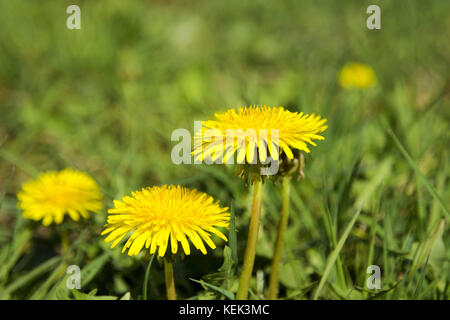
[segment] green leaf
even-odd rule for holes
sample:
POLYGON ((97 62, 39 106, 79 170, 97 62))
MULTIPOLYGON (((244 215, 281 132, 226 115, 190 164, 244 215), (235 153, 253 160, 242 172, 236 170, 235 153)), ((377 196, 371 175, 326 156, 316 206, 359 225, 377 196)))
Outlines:
POLYGON ((7 281, 10 270, 12 269, 19 259, 23 254, 28 245, 28 243, 32 236, 32 231, 28 229, 22 229, 22 223, 23 219, 20 217, 16 223, 16 225, 13 239, 12 244, 8 246, 7 252, 9 252, 4 256, 7 257, 5 262, 1 264, 0 273, 0 283, 7 281))
POLYGON ((217 272, 206 275, 201 279, 206 282, 225 289, 228 290, 231 288, 233 279, 234 271, 233 267, 234 263, 232 256, 232 252, 231 247, 225 246, 223 251, 224 257, 224 261, 222 265, 217 272))
POLYGON ((217 292, 221 294, 231 300, 233 300, 235 299, 235 295, 231 292, 219 287, 213 285, 201 280, 197 280, 190 278, 189 278, 190 280, 200 284, 217 292))
POLYGON ((69 291, 64 288, 58 287, 55 292, 56 299, 61 300, 70 300, 70 298, 68 292, 69 291))
POLYGON ((70 299, 69 296, 69 291, 66 284, 67 280, 70 276, 70 274, 64 273, 64 274, 51 289, 50 289, 45 297, 46 300, 51 300, 55 299, 62 300, 66 300, 70 299))
POLYGON ((125 293, 120 299, 121 300, 131 300, 131 294, 129 291, 125 293))
POLYGON ((109 259, 110 258, 110 254, 109 252, 105 252, 105 253, 101 255, 88 264, 83 268, 81 270, 81 283, 84 288, 95 276, 97 274, 100 272, 104 265, 109 259))
POLYGON ((20 277, 3 290, 0 297, 6 296, 11 294, 16 290, 23 287, 36 278, 41 275, 46 273, 53 269, 53 267, 62 259, 59 257, 53 257, 35 268, 26 274, 20 277))
POLYGON ((43 284, 39 286, 30 298, 32 300, 40 300, 44 298, 48 291, 51 286, 55 284, 58 280, 58 276, 59 278, 65 271, 67 267, 66 263, 62 262, 57 268, 55 268, 53 272, 49 275, 47 279, 43 284))
POLYGON ((118 297, 114 296, 97 296, 94 294, 98 291, 96 289, 87 294, 81 292, 75 289, 74 289, 71 291, 76 301, 77 300, 118 300, 118 297))

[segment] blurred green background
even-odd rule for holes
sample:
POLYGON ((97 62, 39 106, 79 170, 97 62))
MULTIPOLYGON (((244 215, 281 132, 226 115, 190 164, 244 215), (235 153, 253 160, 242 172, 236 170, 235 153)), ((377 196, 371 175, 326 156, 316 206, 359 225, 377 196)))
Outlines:
MULTIPOLYGON (((327 299, 449 299, 449 220, 437 198, 430 193, 387 130, 391 128, 448 209, 449 195, 449 1, 75 1, 81 8, 81 30, 68 30, 66 8, 74 1, 0 1, 0 297, 13 299, 74 298, 65 287, 65 268, 72 263, 83 269, 81 293, 97 288, 97 295, 123 296, 128 291, 132 299, 141 299, 146 261, 111 250, 99 235, 106 218, 106 210, 80 223, 68 222, 56 228, 25 221, 16 207, 16 193, 23 182, 47 170, 69 167, 89 172, 103 188, 107 209, 113 200, 148 185, 178 183, 209 193, 226 205, 234 204, 238 239, 238 269, 226 266, 209 280, 229 290, 236 291, 236 276, 222 281, 224 269, 239 274, 249 219, 250 191, 234 176, 234 166, 173 165, 170 150, 176 144, 169 139, 176 128, 185 128, 192 132, 194 120, 208 120, 215 112, 250 104, 283 105, 292 111, 315 112, 329 119, 325 139, 307 156, 306 179, 294 183, 291 201, 291 212, 281 271, 281 298, 310 299, 324 271, 328 256, 359 205, 364 209, 339 255, 321 296, 327 299), (342 90, 335 77, 346 62, 357 61, 370 65, 377 75, 378 85, 367 90, 342 90), (367 265, 378 264, 382 271, 382 290, 367 291, 367 265), (368 30, 366 9, 372 3, 381 6, 381 30, 368 30), (60 233, 68 232, 73 243, 70 253, 60 255, 60 233)), ((264 203, 252 298, 264 298, 280 206, 280 187, 271 182, 264 183, 264 203)), ((218 298, 218 294, 191 281, 216 272, 224 260, 221 241, 218 249, 206 256, 196 253, 175 265, 176 283, 180 298, 218 298)), ((154 263, 150 273, 149 299, 165 299, 162 268, 154 263)))

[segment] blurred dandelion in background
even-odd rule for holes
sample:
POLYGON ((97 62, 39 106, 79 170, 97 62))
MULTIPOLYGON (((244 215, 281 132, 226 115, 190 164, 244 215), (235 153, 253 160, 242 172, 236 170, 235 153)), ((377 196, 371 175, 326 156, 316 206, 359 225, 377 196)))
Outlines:
POLYGON ((367 88, 372 87, 376 84, 376 76, 374 70, 368 65, 356 62, 352 62, 343 66, 340 71, 338 77, 338 81, 341 87, 348 89, 363 89, 367 88))
POLYGON ((96 212, 103 209, 102 194, 98 185, 88 174, 68 168, 58 172, 52 171, 44 173, 34 180, 24 183, 21 190, 17 195, 19 201, 18 207, 23 210, 23 217, 37 221, 42 220, 43 226, 48 226, 53 223, 62 224, 65 215, 69 215, 73 220, 78 221, 80 217, 89 218, 89 212, 96 212))

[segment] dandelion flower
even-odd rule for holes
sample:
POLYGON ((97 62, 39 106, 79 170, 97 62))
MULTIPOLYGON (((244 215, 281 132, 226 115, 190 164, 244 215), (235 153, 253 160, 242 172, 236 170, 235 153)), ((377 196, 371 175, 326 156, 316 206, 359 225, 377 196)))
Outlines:
POLYGON ((160 186, 144 188, 140 191, 132 192, 132 196, 123 196, 122 201, 114 200, 114 208, 108 210, 107 226, 101 235, 109 234, 105 239, 106 243, 114 240, 111 247, 116 246, 126 235, 131 234, 124 246, 122 252, 128 251, 128 255, 137 255, 144 247, 150 250, 150 254, 156 253, 157 248, 159 257, 165 256, 170 241, 170 250, 172 254, 177 254, 179 242, 186 256, 190 254, 190 249, 188 238, 203 254, 207 253, 204 242, 211 248, 215 250, 216 246, 211 239, 211 234, 215 234, 226 241, 228 240, 216 227, 229 227, 229 218, 228 207, 219 207, 219 202, 215 202, 211 196, 193 189, 170 185, 160 186))
POLYGON ((70 169, 66 169, 59 172, 50 171, 41 175, 35 180, 30 181, 23 184, 22 189, 17 195, 19 201, 18 207, 23 210, 23 217, 37 221, 42 220, 43 225, 47 226, 54 222, 58 224, 62 223, 65 215, 68 214, 73 220, 78 221, 80 217, 89 218, 89 212, 95 212, 103 208, 102 199, 102 195, 99 187, 93 179, 86 173, 70 169))
POLYGON ((338 77, 338 81, 341 86, 346 89, 350 89, 355 88, 362 89, 367 88, 373 86, 376 82, 376 78, 375 74, 373 70, 370 66, 360 63, 353 62, 345 65, 340 71, 338 77))
POLYGON ((196 133, 193 153, 196 160, 202 160, 210 156, 214 162, 219 158, 225 163, 237 153, 237 163, 244 163, 246 158, 248 163, 253 163, 258 157, 263 164, 269 154, 275 161, 283 151, 289 159, 295 158, 291 149, 297 149, 309 153, 308 144, 315 146, 314 140, 324 140, 324 136, 318 135, 327 129, 326 120, 319 115, 290 112, 282 107, 252 106, 237 109, 231 109, 223 113, 215 113, 216 120, 204 121, 202 130, 196 133))
POLYGON ((250 174, 253 185, 253 196, 248 238, 244 256, 243 267, 236 296, 237 299, 247 299, 255 259, 262 204, 262 185, 263 177, 257 169, 261 166, 266 165, 266 161, 269 157, 277 162, 286 156, 288 160, 297 159, 298 154, 294 155, 293 151, 298 150, 310 153, 309 144, 315 146, 314 140, 325 140, 320 134, 327 129, 326 120, 319 115, 291 112, 281 107, 255 106, 229 110, 225 112, 215 114, 215 120, 202 122, 202 128, 194 135, 194 148, 193 153, 195 160, 203 160, 208 159, 222 163, 226 163, 236 155, 238 165, 237 176, 242 174, 246 182, 250 174))

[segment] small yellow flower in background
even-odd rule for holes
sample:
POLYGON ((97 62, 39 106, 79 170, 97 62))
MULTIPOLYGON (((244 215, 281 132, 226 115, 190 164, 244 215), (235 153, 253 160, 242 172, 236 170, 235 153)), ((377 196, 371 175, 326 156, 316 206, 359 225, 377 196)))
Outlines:
POLYGON ((362 89, 374 86, 376 82, 376 78, 374 70, 369 66, 361 63, 353 62, 345 65, 340 71, 338 77, 338 81, 341 86, 346 89, 350 89, 355 88, 362 89))
POLYGON ((196 159, 202 160, 212 154, 212 161, 221 158, 224 163, 236 153, 238 163, 242 163, 246 158, 248 163, 253 163, 255 155, 256 148, 261 162, 266 161, 267 154, 277 161, 282 151, 290 159, 294 158, 291 148, 310 152, 307 144, 316 145, 312 140, 324 140, 324 136, 318 135, 327 129, 326 120, 318 115, 292 112, 281 107, 253 106, 243 108, 229 110, 223 113, 215 113, 216 120, 204 121, 202 130, 196 133, 195 140, 203 143, 195 143, 193 152, 196 159), (278 130, 277 138, 272 136, 272 130, 278 130), (249 135, 248 129, 256 130, 254 135, 249 135), (227 146, 228 139, 233 142, 227 146), (219 146, 214 142, 220 142, 219 146))
POLYGON ((80 217, 89 218, 89 212, 96 212, 103 208, 102 195, 99 187, 95 181, 86 173, 69 169, 65 169, 58 172, 50 171, 41 175, 35 180, 27 182, 22 185, 22 189, 17 195, 19 201, 18 207, 23 210, 23 217, 37 221, 42 220, 43 225, 47 226, 54 222, 58 224, 62 223, 65 215, 68 214, 73 220, 78 221, 80 217))
POLYGON ((129 232, 133 232, 123 247, 122 253, 128 248, 128 255, 136 255, 144 248, 150 248, 150 254, 156 253, 157 247, 159 257, 164 257, 170 241, 171 253, 176 254, 178 250, 178 242, 180 242, 185 254, 190 255, 188 239, 204 254, 208 253, 203 242, 213 249, 217 247, 211 239, 212 233, 227 241, 227 238, 215 227, 229 227, 229 218, 228 207, 219 207, 219 201, 215 202, 211 196, 193 189, 171 185, 164 185, 144 188, 140 191, 132 192, 132 196, 123 196, 122 201, 114 200, 115 208, 109 209, 106 228, 101 235, 109 234, 105 239, 106 243, 114 240, 111 247, 116 246, 129 232))

